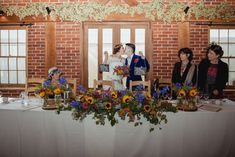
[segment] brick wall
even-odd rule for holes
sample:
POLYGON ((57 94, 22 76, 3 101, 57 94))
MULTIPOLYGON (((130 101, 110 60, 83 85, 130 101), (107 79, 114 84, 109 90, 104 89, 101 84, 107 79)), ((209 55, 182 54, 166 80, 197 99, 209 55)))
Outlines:
POLYGON ((34 77, 45 78, 45 24, 43 23, 34 23, 36 24, 29 28, 28 29, 28 76, 29 78, 34 77))
POLYGON ((166 24, 159 22, 152 22, 152 30, 153 54, 152 64, 153 66, 153 77, 156 78, 156 77, 163 78, 171 78, 172 69, 174 64, 178 59, 177 55, 178 51, 178 26, 176 23, 166 24))
POLYGON ((78 83, 80 82, 80 25, 79 23, 67 22, 58 22, 60 23, 56 23, 56 46, 57 60, 57 64, 58 68, 62 69, 64 73, 65 78, 76 78, 78 83))

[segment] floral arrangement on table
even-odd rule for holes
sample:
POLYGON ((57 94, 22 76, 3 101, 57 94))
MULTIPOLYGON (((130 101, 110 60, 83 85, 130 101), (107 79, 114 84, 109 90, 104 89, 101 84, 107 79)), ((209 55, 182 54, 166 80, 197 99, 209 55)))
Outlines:
MULTIPOLYGON (((40 97, 44 99, 44 102, 43 107, 49 107, 49 106, 53 108, 58 107, 60 106, 60 102, 65 93, 65 91, 71 91, 71 90, 68 86, 66 79, 62 77, 60 77, 57 85, 52 85, 52 81, 49 79, 45 81, 44 81, 43 85, 41 85, 37 86, 36 91, 35 89, 35 94, 40 96, 40 97)), ((71 94, 70 96, 72 96, 71 94)), ((68 98, 69 100, 69 97, 68 98)))
MULTIPOLYGON (((112 126, 118 123, 118 119, 125 120, 127 117, 129 122, 133 122, 135 127, 142 124, 141 118, 144 118, 152 124, 155 125, 161 124, 161 122, 167 123, 167 120, 165 112, 176 112, 177 110, 171 103, 160 101, 160 95, 163 93, 159 92, 159 93, 155 92, 153 97, 150 96, 139 91, 132 92, 124 90, 120 91, 113 91, 107 90, 109 91, 99 90, 87 90, 83 87, 79 85, 78 90, 79 96, 70 103, 72 112, 73 119, 81 121, 87 117, 87 115, 93 114, 93 118, 97 125, 104 125, 106 118, 112 126)), ((57 114, 64 109, 60 108, 57 110, 57 114)), ((155 130, 151 126, 150 131, 155 130)))
POLYGON ((189 111, 195 111, 197 110, 196 101, 196 96, 198 95, 198 91, 196 87, 192 86, 191 83, 187 83, 183 85, 179 84, 181 83, 176 83, 175 88, 176 86, 177 100, 178 98, 177 108, 182 110, 189 111))
POLYGON ((116 74, 124 77, 129 75, 129 67, 127 66, 116 66, 114 69, 114 73, 116 73, 116 74))

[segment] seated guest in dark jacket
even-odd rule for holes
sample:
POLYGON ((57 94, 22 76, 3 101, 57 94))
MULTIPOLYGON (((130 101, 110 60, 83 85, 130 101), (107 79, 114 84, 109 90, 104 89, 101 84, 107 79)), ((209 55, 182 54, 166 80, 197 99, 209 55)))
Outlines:
POLYGON ((198 82, 198 86, 200 91, 205 93, 209 94, 210 98, 221 98, 223 93, 223 89, 225 88, 226 84, 228 81, 228 67, 227 63, 223 62, 220 58, 222 57, 224 52, 223 51, 220 45, 212 44, 208 47, 207 52, 207 58, 202 60, 199 65, 198 82))
POLYGON ((195 84, 196 86, 197 76, 197 67, 196 65, 192 63, 193 57, 193 53, 191 49, 187 48, 181 48, 178 52, 178 57, 179 55, 180 62, 177 62, 174 66, 173 72, 172 75, 172 83, 174 84, 178 83, 182 84, 189 83, 194 86, 195 84))

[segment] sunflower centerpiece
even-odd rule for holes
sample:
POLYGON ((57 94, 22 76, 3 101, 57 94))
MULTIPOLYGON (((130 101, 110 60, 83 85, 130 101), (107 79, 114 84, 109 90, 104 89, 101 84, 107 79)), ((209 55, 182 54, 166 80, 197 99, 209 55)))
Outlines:
POLYGON ((193 87, 190 83, 182 85, 180 83, 176 83, 176 92, 178 101, 177 106, 178 109, 186 111, 195 111, 197 110, 196 101, 196 96, 198 95, 198 91, 196 87, 193 87))
MULTIPOLYGON (((53 67, 49 69, 48 74, 49 74, 48 79, 44 81, 43 85, 38 86, 35 91, 35 93, 44 99, 43 109, 55 109, 58 107, 60 107, 62 99, 64 96, 64 92, 66 91, 70 91, 71 94, 71 89, 68 84, 65 78, 60 75, 62 75, 62 71, 60 71, 57 67, 53 67)), ((72 96, 72 94, 69 95, 72 96)), ((67 99, 69 99, 68 97, 67 99)))

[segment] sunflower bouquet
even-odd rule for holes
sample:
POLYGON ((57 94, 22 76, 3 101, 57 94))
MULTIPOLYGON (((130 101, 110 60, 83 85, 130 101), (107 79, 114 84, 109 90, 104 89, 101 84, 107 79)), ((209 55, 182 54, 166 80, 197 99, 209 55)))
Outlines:
MULTIPOLYGON (((77 120, 81 120, 85 119, 89 115, 93 115, 93 118, 98 125, 104 125, 107 118, 112 126, 118 123, 118 120, 123 120, 128 119, 129 122, 133 122, 135 126, 142 124, 141 118, 144 118, 152 124, 156 125, 161 123, 162 121, 166 123, 167 122, 165 112, 176 112, 176 108, 169 104, 159 104, 157 100, 149 95, 143 93, 138 91, 136 92, 132 92, 124 90, 118 91, 93 90, 87 90, 83 87, 79 85, 78 90, 79 96, 69 104, 71 105, 73 119, 77 120)), ((152 127, 150 131, 154 130, 152 127)))
POLYGON ((37 86, 36 91, 35 89, 35 94, 44 99, 43 109, 47 109, 47 107, 51 109, 56 108, 55 104, 56 102, 57 106, 60 105, 61 105, 61 99, 64 97, 65 91, 71 91, 70 87, 68 87, 67 82, 62 76, 58 81, 58 84, 54 85, 53 85, 51 80, 49 79, 45 81, 44 81, 43 85, 41 85, 37 86))
POLYGON ((198 95, 198 91, 197 88, 188 83, 189 84, 180 85, 182 84, 177 83, 176 86, 176 90, 178 102, 177 107, 178 105, 178 108, 186 111, 187 110, 192 111, 196 111, 197 109, 196 105, 195 107, 196 101, 196 96, 198 95))
POLYGON ((127 66, 116 66, 114 69, 114 74, 123 76, 124 77, 129 75, 129 67, 127 66))

